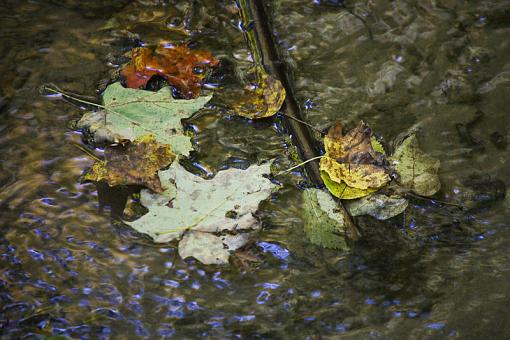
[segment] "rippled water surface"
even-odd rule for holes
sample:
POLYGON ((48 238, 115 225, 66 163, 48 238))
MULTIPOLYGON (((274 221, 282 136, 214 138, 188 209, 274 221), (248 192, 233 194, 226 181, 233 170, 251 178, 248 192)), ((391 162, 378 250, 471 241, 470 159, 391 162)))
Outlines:
MULTIPOLYGON (((73 144, 83 145, 81 134, 68 128, 87 109, 41 93, 39 86, 52 83, 65 90, 90 96, 94 102, 132 47, 164 41, 192 41, 195 46, 212 51, 223 63, 209 85, 225 93, 240 85, 251 59, 240 29, 235 3, 214 0, 188 1, 8 1, 0 3, 0 214, 0 333, 3 338, 40 338, 58 336, 73 338, 338 338, 509 338, 508 303, 510 294, 509 203, 505 196, 510 168, 508 146, 510 82, 510 2, 453 0, 415 1, 338 1, 286 0, 266 1, 282 56, 290 65, 298 100, 309 122, 322 129, 336 119, 349 126, 364 118, 390 149, 403 134, 416 130, 424 149, 441 160, 442 189, 437 199, 463 205, 465 209, 426 200, 413 200, 406 215, 381 223, 365 217, 357 220, 365 236, 348 254, 324 250, 309 244, 302 230, 299 173, 282 178, 282 189, 260 208, 264 228, 241 258, 233 259, 231 267, 205 266, 191 259, 181 261, 173 245, 156 245, 110 217, 121 215, 129 189, 110 190, 80 181, 80 175, 94 162, 73 144)), ((197 151, 188 164, 207 177, 230 166, 240 167, 274 158, 282 169, 293 165, 279 119, 255 123, 229 116, 215 103, 189 125, 197 151)))

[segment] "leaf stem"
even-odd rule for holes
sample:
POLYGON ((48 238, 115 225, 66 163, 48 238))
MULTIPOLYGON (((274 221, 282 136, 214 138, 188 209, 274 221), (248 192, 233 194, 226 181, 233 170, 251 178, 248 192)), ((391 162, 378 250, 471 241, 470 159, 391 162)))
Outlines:
POLYGON ((316 156, 318 157, 314 157, 303 162, 286 170, 280 172, 274 175, 277 176, 278 176, 293 170, 302 166, 312 161, 320 159, 326 156, 316 156))
POLYGON ((405 194, 415 198, 423 200, 434 201, 444 205, 447 205, 456 207, 462 210, 464 209, 464 206, 459 204, 448 202, 432 198, 416 194, 415 194, 411 192, 408 192, 405 194))
POLYGON ((81 145, 77 143, 73 142, 71 142, 71 144, 87 155, 93 159, 98 162, 105 162, 105 161, 99 158, 95 155, 92 152, 81 145))
POLYGON ((286 117, 294 120, 300 123, 309 127, 313 130, 317 132, 322 135, 323 132, 319 129, 312 125, 304 121, 292 116, 285 113, 281 112, 282 115, 286 117))
POLYGON ((73 100, 78 102, 86 104, 105 109, 105 106, 99 104, 84 100, 78 98, 64 92, 60 90, 51 88, 52 87, 43 86, 43 89, 48 91, 54 93, 62 95, 62 96, 73 100))

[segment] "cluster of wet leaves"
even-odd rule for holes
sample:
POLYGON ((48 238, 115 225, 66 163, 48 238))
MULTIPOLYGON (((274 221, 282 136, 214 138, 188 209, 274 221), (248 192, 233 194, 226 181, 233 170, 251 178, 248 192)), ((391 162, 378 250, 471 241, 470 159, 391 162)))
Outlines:
MULTIPOLYGON (((219 173, 212 179, 206 180, 188 172, 175 159, 189 157, 193 149, 190 137, 184 131, 182 120, 189 118, 202 109, 211 99, 213 95, 202 95, 201 85, 208 72, 219 65, 219 61, 208 51, 192 50, 185 44, 159 44, 156 48, 138 47, 131 50, 131 59, 120 71, 121 81, 110 84, 103 92, 101 110, 86 113, 77 124, 92 144, 106 144, 104 160, 98 160, 84 179, 97 182, 105 182, 110 186, 138 185, 143 187, 140 202, 148 209, 148 213, 133 222, 128 222, 135 230, 148 235, 156 242, 168 242, 180 238, 179 251, 182 257, 193 256, 207 264, 228 264, 229 252, 244 246, 250 237, 246 231, 258 229, 259 225, 254 215, 260 202, 268 197, 277 188, 266 177, 270 172, 268 164, 261 166, 254 165, 245 170, 230 169, 219 173), (143 90, 155 76, 162 78, 169 84, 156 92, 143 90), (208 244, 206 252, 198 251, 208 244), (184 99, 174 99, 176 94, 184 99)), ((407 200, 396 194, 405 190, 428 196, 435 194, 441 188, 437 175, 439 162, 421 152, 414 134, 406 138, 391 157, 387 157, 383 146, 374 136, 367 124, 361 121, 356 127, 344 134, 342 123, 336 122, 324 137, 325 154, 320 161, 321 175, 327 188, 332 195, 319 189, 305 190, 305 231, 312 243, 335 249, 347 249, 344 228, 344 216, 335 208, 338 204, 333 197, 349 201, 348 210, 352 216, 367 215, 383 220, 391 218, 403 212, 408 204, 407 200), (389 193, 376 193, 383 188, 392 188, 389 193)), ((284 103, 286 92, 281 82, 265 72, 261 66, 254 66, 251 71, 255 79, 242 90, 233 102, 227 102, 228 113, 252 119, 268 118, 276 114, 284 103)))
MULTIPOLYGON (((220 61, 209 51, 191 48, 189 43, 160 42, 156 44, 133 48, 127 55, 131 58, 120 70, 120 81, 107 86, 102 96, 101 110, 86 113, 76 125, 85 132, 86 140, 93 145, 106 145, 104 160, 97 160, 91 171, 83 177, 87 180, 106 183, 110 186, 136 185, 144 187, 141 203, 150 211, 138 220, 130 223, 135 229, 150 236, 157 242, 165 242, 186 237, 184 244, 191 244, 190 240, 221 245, 218 249, 230 249, 228 242, 219 238, 221 232, 235 233, 239 230, 258 229, 253 215, 260 201, 268 197, 275 187, 266 190, 263 196, 257 196, 251 204, 246 183, 264 183, 270 169, 260 172, 258 166, 252 166, 243 172, 244 181, 234 189, 221 183, 219 174, 199 184, 208 189, 203 202, 198 188, 186 191, 198 177, 184 175, 169 179, 173 175, 186 172, 177 161, 191 156, 194 149, 190 137, 185 131, 181 120, 190 118, 205 107, 213 95, 204 94, 202 84, 212 70, 220 66, 220 61), (168 85, 156 91, 147 90, 154 79, 158 79, 168 85), (216 225, 231 226, 202 229, 202 225, 216 215, 216 225), (169 219, 167 215, 178 216, 181 210, 184 217, 175 224, 164 222, 169 219), (235 198, 234 190, 245 192, 243 196, 235 198), (187 200, 193 204, 185 209, 182 203, 187 200), (210 194, 215 192, 220 192, 213 200, 210 194), (215 203, 214 207, 208 207, 209 200, 215 203), (247 211, 242 210, 245 205, 251 206, 247 211), (208 242, 215 236, 215 242, 208 242)), ((407 200, 398 195, 407 191, 426 196, 434 195, 440 188, 437 172, 440 163, 426 155, 418 148, 417 140, 414 134, 405 139, 392 156, 388 157, 382 145, 375 137, 366 123, 360 122, 356 127, 345 133, 341 123, 334 124, 324 138, 325 153, 320 162, 321 176, 329 192, 326 196, 315 191, 304 196, 311 210, 309 221, 327 221, 323 223, 305 223, 305 229, 313 243, 344 250, 346 242, 316 241, 325 237, 316 235, 343 235, 343 219, 333 218, 330 211, 324 215, 320 207, 338 204, 333 198, 350 201, 348 207, 352 216, 367 215, 380 219, 387 219, 399 214, 407 208, 407 200), (332 224, 334 232, 325 233, 320 226, 332 224)), ((265 72, 263 66, 255 65, 250 69, 252 80, 223 103, 228 114, 241 116, 252 120, 271 117, 279 111, 285 101, 286 91, 281 82, 265 72)), ((229 253, 216 252, 215 258, 200 258, 205 263, 225 263, 229 253)), ((235 182, 233 169, 220 172, 235 182)), ((182 249, 181 254, 193 253, 182 249)))
MULTIPOLYGON (((250 230, 259 229, 259 222, 254 216, 260 202, 268 197, 277 186, 264 177, 270 173, 270 162, 263 165, 254 165, 245 170, 231 169, 218 173, 214 178, 206 180, 189 172, 179 164, 179 159, 187 158, 194 149, 190 137, 184 130, 181 120, 189 118, 202 109, 211 99, 213 95, 202 95, 202 83, 210 70, 218 66, 220 62, 208 51, 194 50, 185 45, 160 44, 154 49, 147 47, 136 48, 131 51, 131 60, 120 71, 121 82, 115 82, 107 86, 102 96, 101 110, 85 113, 75 126, 83 131, 87 141, 94 145, 105 145, 104 160, 98 158, 90 171, 84 176, 85 180, 107 183, 110 187, 133 185, 145 187, 142 191, 140 203, 148 209, 148 213, 133 222, 126 222, 136 230, 148 235, 156 242, 168 242, 179 238, 179 253, 183 257, 193 256, 206 264, 228 264, 229 254, 247 243, 250 230), (155 76, 165 80, 168 85, 155 92, 144 89, 155 76), (174 99, 176 94, 183 99, 174 99)), ((230 113, 251 119, 266 118, 277 114, 285 99, 285 91, 280 81, 265 73, 262 68, 254 68, 257 76, 256 84, 247 85, 242 94, 231 106, 230 113)))
MULTIPOLYGON (((385 220, 401 214, 408 207, 408 200, 400 195, 410 192, 420 196, 432 196, 440 190, 440 184, 438 175, 439 161, 423 152, 419 147, 417 138, 415 134, 408 135, 397 148, 391 157, 387 157, 384 147, 373 135, 372 131, 365 122, 361 121, 357 126, 344 134, 342 124, 338 122, 332 126, 324 138, 325 154, 320 161, 321 176, 327 188, 333 196, 347 201, 346 208, 352 216, 368 215, 380 220, 385 220)), ((313 243, 329 248, 340 249, 348 249, 343 237, 345 233, 345 218, 336 210, 331 208, 337 205, 331 197, 316 189, 307 189, 304 196, 306 215, 305 222, 305 232, 313 243)))

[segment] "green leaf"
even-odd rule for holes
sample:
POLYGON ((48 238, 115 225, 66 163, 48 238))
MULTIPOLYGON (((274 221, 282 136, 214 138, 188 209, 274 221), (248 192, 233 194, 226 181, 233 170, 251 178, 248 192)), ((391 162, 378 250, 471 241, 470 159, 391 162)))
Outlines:
POLYGON ((187 156, 192 149, 190 137, 185 136, 181 120, 190 117, 204 106, 213 96, 206 96, 189 100, 173 99, 170 87, 165 87, 157 92, 125 88, 118 82, 108 86, 103 95, 103 104, 106 110, 86 113, 78 123, 78 128, 85 128, 94 135, 94 142, 99 143, 108 141, 112 142, 122 139, 133 140, 144 135, 153 134, 159 143, 171 145, 174 153, 187 156))
POLYGON ((346 202, 346 207, 352 216, 369 215, 379 220, 385 220, 398 215, 405 211, 408 205, 408 201, 406 199, 396 195, 388 196, 381 194, 376 194, 368 196, 359 199, 346 202))
POLYGON ((390 159, 396 171, 399 175, 398 182, 403 186, 413 191, 418 195, 431 196, 438 192, 441 185, 437 174, 440 164, 439 160, 426 154, 419 148, 419 142, 414 134, 405 139, 397 148, 394 154, 390 159))
POLYGON ((344 250, 348 249, 345 239, 345 226, 342 214, 338 210, 337 202, 326 192, 318 189, 306 189, 303 193, 304 204, 303 215, 304 229, 307 236, 313 244, 327 248, 344 250))
MULTIPOLYGON (((148 213, 136 221, 127 223, 139 232, 146 234, 153 238, 155 242, 167 242, 180 237, 186 230, 212 233, 216 233, 227 230, 233 232, 241 230, 255 229, 259 227, 257 219, 253 215, 261 201, 269 197, 277 186, 263 176, 270 173, 270 162, 259 166, 254 165, 245 170, 231 169, 219 172, 213 179, 207 180, 186 171, 178 162, 174 162, 168 170, 159 172, 160 180, 165 190, 162 194, 154 194, 147 190, 141 190, 141 203, 149 209, 148 213)), ((226 246, 230 242, 225 241, 226 246)))

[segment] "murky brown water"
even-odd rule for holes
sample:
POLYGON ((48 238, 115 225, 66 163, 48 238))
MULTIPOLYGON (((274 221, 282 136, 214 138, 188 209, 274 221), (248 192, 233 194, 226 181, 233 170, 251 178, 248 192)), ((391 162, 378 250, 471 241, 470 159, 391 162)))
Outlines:
MULTIPOLYGON (((122 60, 121 55, 136 45, 188 39, 222 59, 222 69, 213 81, 223 91, 239 86, 250 57, 240 30, 235 5, 227 1, 106 1, 94 3, 70 1, 3 1, 0 5, 0 118, 0 330, 3 338, 35 338, 60 334, 72 338, 235 338, 423 338, 454 337, 504 339, 510 336, 507 308, 509 296, 509 202, 504 196, 510 157, 506 143, 510 122, 507 105, 510 94, 510 41, 510 1, 359 1, 346 3, 347 10, 331 0, 317 1, 278 0, 270 3, 276 36, 285 59, 291 64, 298 97, 309 122, 320 128, 339 118, 348 125, 364 118, 390 147, 400 134, 417 129, 424 149, 440 159, 443 189, 438 199, 464 203, 468 211, 427 201, 413 201, 407 215, 382 223, 366 218, 358 221, 366 237, 347 255, 311 246, 303 234, 300 216, 300 177, 288 175, 280 192, 263 206, 261 214, 265 228, 252 248, 260 254, 261 263, 248 270, 238 266, 219 268, 202 265, 192 260, 181 261, 172 245, 157 246, 116 222, 112 224, 109 205, 100 208, 96 186, 79 182, 80 175, 93 162, 71 143, 82 143, 80 133, 68 129, 68 122, 79 117, 85 110, 62 101, 59 97, 41 96, 39 86, 50 83, 97 100, 98 92, 122 60)), ((212 173, 231 166, 242 166, 276 157, 282 169, 292 164, 279 120, 255 123, 225 115, 220 108, 211 107, 206 114, 190 124, 198 151, 192 159, 198 172, 212 173)), ((107 198, 122 196, 123 192, 108 192, 107 198)))

